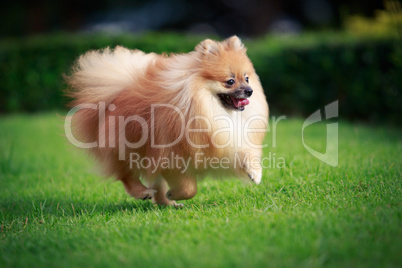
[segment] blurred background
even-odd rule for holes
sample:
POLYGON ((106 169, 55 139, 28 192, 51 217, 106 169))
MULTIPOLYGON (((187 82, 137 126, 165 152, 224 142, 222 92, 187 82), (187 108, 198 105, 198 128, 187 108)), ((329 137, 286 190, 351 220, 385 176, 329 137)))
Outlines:
POLYGON ((273 113, 304 116, 335 100, 340 100, 340 114, 346 119, 373 122, 389 122, 399 124, 401 115, 402 55, 400 43, 401 37, 402 14, 400 1, 326 0, 207 0, 201 1, 179 0, 154 0, 146 1, 110 0, 88 1, 68 0, 50 1, 26 1, 17 0, 4 2, 0 11, 0 113, 33 112, 64 109, 68 99, 63 96, 63 74, 67 73, 77 56, 90 49, 97 49, 109 46, 121 45, 149 52, 190 52, 198 42, 205 38, 222 39, 234 34, 239 35, 249 49, 248 53, 260 77, 273 113))
POLYGON ((4 2, 0 11, 1 29, 1 36, 18 36, 59 31, 82 32, 102 32, 112 34, 124 32, 137 33, 147 31, 175 31, 191 33, 213 34, 221 36, 226 36, 234 34, 251 37, 261 36, 270 33, 297 33, 307 30, 330 29, 342 28, 343 19, 352 14, 357 14, 368 17, 374 17, 376 10, 384 9, 384 1, 344 0, 214 0, 195 1, 185 0, 137 0, 133 1, 125 0, 107 0, 93 1, 65 0, 53 1, 49 0, 35 1, 24 1, 18 0, 4 2))

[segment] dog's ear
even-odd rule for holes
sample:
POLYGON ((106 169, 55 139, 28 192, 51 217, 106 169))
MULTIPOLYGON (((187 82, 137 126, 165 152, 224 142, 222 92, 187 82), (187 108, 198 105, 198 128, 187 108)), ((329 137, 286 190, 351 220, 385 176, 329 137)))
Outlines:
POLYGON ((235 35, 223 41, 224 44, 229 48, 231 48, 237 50, 242 50, 244 49, 244 45, 241 40, 240 38, 235 35))
POLYGON ((210 39, 206 39, 198 44, 195 49, 195 51, 200 52, 205 55, 206 54, 213 54, 217 55, 218 53, 218 43, 210 39))

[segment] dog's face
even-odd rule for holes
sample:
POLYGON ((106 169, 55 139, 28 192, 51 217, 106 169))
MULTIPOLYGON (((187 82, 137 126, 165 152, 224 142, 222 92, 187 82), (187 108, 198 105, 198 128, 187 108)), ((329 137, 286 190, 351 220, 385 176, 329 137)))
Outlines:
POLYGON ((202 42, 196 47, 196 51, 201 53, 201 57, 202 67, 201 71, 203 79, 208 80, 209 89, 213 95, 217 97, 224 108, 237 111, 243 111, 249 103, 248 98, 253 94, 253 90, 250 84, 250 80, 255 78, 255 72, 252 64, 246 54, 246 50, 238 37, 234 36, 222 42, 216 42, 208 39, 202 42))

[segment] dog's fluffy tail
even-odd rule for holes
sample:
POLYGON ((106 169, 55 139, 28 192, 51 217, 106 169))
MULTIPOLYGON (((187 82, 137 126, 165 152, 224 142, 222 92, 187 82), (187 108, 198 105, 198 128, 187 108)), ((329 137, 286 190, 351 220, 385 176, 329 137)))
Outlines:
POLYGON ((142 76, 150 62, 155 58, 155 54, 146 54, 138 50, 130 50, 119 46, 114 49, 107 48, 102 50, 91 51, 79 57, 69 76, 66 76, 66 80, 70 87, 67 91, 67 95, 73 99, 72 106, 85 103, 96 103, 103 101, 107 105, 123 90, 136 82, 136 78, 142 76))

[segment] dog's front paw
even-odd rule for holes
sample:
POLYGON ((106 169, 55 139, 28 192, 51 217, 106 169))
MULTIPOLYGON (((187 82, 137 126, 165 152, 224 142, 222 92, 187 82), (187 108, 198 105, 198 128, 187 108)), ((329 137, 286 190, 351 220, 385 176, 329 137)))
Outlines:
POLYGON ((246 171, 248 176, 252 182, 258 185, 261 181, 262 175, 262 170, 248 170, 246 171))
POLYGON ((137 199, 145 200, 152 199, 156 192, 156 190, 152 189, 147 189, 140 191, 136 191, 136 192, 129 194, 132 196, 137 199))
POLYGON ((184 208, 184 204, 175 202, 174 200, 172 205, 174 208, 181 209, 179 208, 184 208))
POLYGON ((183 208, 184 206, 184 204, 180 203, 175 202, 177 201, 166 199, 168 198, 156 199, 155 200, 155 195, 153 201, 153 202, 161 206, 166 207, 183 208))

